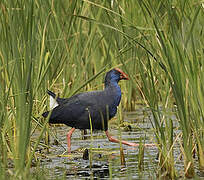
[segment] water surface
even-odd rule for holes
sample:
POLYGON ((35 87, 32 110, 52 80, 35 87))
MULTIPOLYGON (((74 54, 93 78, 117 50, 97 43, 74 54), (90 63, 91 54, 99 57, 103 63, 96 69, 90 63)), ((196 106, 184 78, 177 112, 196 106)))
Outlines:
MULTIPOLYGON (((68 179, 70 178, 75 179, 87 179, 98 178, 105 179, 109 178, 118 179, 156 179, 158 172, 158 151, 157 146, 145 147, 144 152, 144 160, 142 166, 139 167, 139 148, 122 145, 125 158, 125 165, 121 165, 120 150, 120 144, 109 142, 104 132, 102 131, 93 132, 93 137, 92 139, 89 129, 84 137, 86 139, 82 139, 82 134, 80 130, 76 130, 73 134, 71 143, 72 151, 72 155, 68 157, 66 151, 67 147, 66 134, 70 128, 66 126, 50 127, 50 145, 49 152, 44 148, 40 147, 38 151, 40 151, 41 165, 42 168, 48 171, 49 179, 63 178, 68 179), (89 155, 89 160, 82 159, 85 149, 88 149, 89 155)), ((114 137, 119 138, 121 137, 124 140, 132 142, 139 143, 140 141, 151 144, 156 142, 152 125, 152 117, 150 111, 144 108, 141 108, 134 112, 124 113, 125 127, 118 127, 117 119, 113 119, 109 124, 109 131, 114 137)), ((177 142, 174 147, 175 167, 178 174, 183 175, 183 160, 181 157, 180 146, 177 142)), ((173 113, 168 114, 174 120, 175 132, 175 138, 180 131, 175 128, 178 126, 177 121, 173 113)))

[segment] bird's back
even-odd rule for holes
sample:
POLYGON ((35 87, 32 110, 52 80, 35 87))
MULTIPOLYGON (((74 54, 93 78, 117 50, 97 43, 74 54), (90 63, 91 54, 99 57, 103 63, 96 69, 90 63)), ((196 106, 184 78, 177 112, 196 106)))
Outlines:
MULTIPOLYGON (((113 90, 105 90, 103 91, 96 91, 81 93, 73 96, 65 101, 66 103, 60 105, 54 108, 51 113, 49 122, 52 123, 63 123, 69 126, 74 127, 78 129, 90 129, 92 124, 92 129, 105 130, 107 130, 108 126, 108 122, 107 121, 113 117, 116 114, 117 110, 118 101, 116 92, 113 90)), ((119 95, 119 102, 120 100, 120 93, 119 95)))

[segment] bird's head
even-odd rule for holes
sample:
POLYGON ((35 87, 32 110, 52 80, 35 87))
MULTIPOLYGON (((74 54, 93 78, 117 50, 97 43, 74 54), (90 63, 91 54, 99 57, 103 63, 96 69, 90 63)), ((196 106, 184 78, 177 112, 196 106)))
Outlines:
POLYGON ((108 72, 107 73, 105 79, 105 84, 108 84, 112 82, 117 82, 117 83, 121 80, 129 80, 129 78, 127 74, 122 71, 122 70, 118 68, 115 68, 113 69, 108 72))
POLYGON ((116 73, 119 73, 120 77, 119 81, 120 80, 129 80, 129 78, 127 74, 122 71, 122 70, 118 68, 114 68, 114 71, 115 69, 116 73))

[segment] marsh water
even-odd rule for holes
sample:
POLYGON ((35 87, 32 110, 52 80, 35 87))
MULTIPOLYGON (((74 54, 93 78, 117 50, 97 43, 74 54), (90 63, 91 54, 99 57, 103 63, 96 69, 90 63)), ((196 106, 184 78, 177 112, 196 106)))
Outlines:
MULTIPOLYGON (((123 145, 122 144, 125 161, 121 166, 121 157, 120 144, 109 142, 104 132, 103 131, 93 132, 92 138, 89 130, 86 135, 82 135, 82 131, 77 130, 73 133, 71 142, 72 152, 71 156, 67 156, 67 147, 66 134, 70 128, 66 126, 58 126, 54 127, 50 127, 50 146, 49 150, 40 146, 38 150, 41 168, 45 170, 49 179, 55 179, 59 178, 70 179, 97 179, 95 178, 105 179, 109 178, 116 179, 156 179, 157 177, 159 168, 158 163, 158 151, 157 146, 144 147, 144 155, 142 163, 139 163, 140 156, 139 153, 139 147, 131 147, 123 145)), ((151 113, 148 108, 139 108, 137 111, 124 113, 124 121, 125 126, 119 128, 118 125, 117 119, 111 120, 109 124, 109 132, 115 137, 128 141, 137 143, 142 142, 151 144, 156 142, 154 131, 152 124, 153 123, 151 113)), ((182 157, 179 143, 175 143, 174 152, 176 174, 183 176, 184 172, 183 165, 183 159, 182 157)), ((175 138, 179 133, 176 127, 178 126, 176 118, 173 112, 170 112, 169 115, 174 121, 175 132, 175 138)), ((195 166, 197 161, 195 157, 195 166)), ((197 170, 198 176, 200 172, 197 170)))

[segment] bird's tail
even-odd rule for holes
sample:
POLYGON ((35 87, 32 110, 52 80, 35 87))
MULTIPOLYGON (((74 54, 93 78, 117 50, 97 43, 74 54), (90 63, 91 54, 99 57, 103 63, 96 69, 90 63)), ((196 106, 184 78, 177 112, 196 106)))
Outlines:
POLYGON ((47 94, 54 98, 55 99, 56 98, 56 94, 49 90, 47 90, 47 94))
POLYGON ((48 95, 50 95, 50 109, 54 109, 55 107, 59 105, 59 102, 58 104, 56 94, 49 90, 47 90, 48 95))

